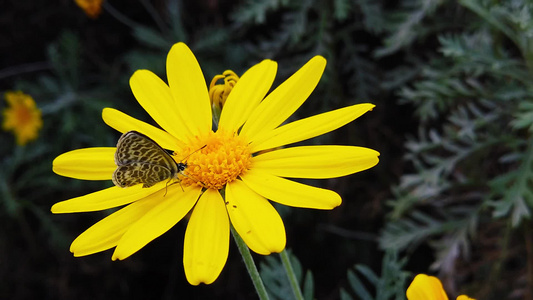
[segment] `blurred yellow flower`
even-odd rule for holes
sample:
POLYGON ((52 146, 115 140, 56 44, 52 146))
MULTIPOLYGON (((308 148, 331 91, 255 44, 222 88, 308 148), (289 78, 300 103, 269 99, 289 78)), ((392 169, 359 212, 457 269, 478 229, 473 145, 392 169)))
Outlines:
POLYGON ((24 145, 38 137, 38 132, 42 125, 41 111, 36 106, 35 102, 31 96, 19 91, 14 92, 6 92, 4 96, 8 104, 8 107, 4 109, 3 114, 4 118, 2 127, 4 131, 12 131, 16 138, 17 145, 24 145))
MULTIPOLYGON (((433 276, 429 276, 424 274, 418 274, 408 288, 406 294, 408 300, 449 300, 443 288, 441 281, 437 278, 433 276)), ((465 295, 461 295, 456 298, 456 300, 476 300, 465 295)))
POLYGON ((98 17, 99 16, 101 12, 101 8, 103 4, 104 0, 75 0, 75 3, 81 8, 82 8, 87 16, 94 19, 98 17))
MULTIPOLYGON (((140 104, 164 130, 155 127, 111 108, 103 109, 103 120, 110 126, 123 133, 133 130, 151 138, 163 148, 174 151, 172 157, 179 164, 186 157, 186 168, 179 184, 170 184, 165 180, 145 189, 141 184, 126 188, 114 187, 55 204, 52 208, 53 214, 102 210, 123 205, 127 205, 89 228, 72 243, 70 250, 77 256, 88 255, 115 247, 112 259, 125 259, 168 230, 192 210, 185 234, 183 260, 186 277, 191 284, 212 283, 220 274, 228 258, 230 222, 249 248, 257 253, 265 255, 283 250, 286 243, 285 229, 281 218, 269 200, 290 206, 319 209, 332 209, 341 204, 341 197, 333 191, 303 184, 285 178, 331 178, 349 175, 372 167, 378 163, 378 152, 367 148, 351 146, 302 146, 280 149, 276 148, 311 138, 336 129, 352 121, 373 108, 372 104, 360 104, 346 107, 282 125, 305 101, 317 85, 326 65, 326 60, 320 56, 314 57, 292 76, 267 95, 277 71, 277 62, 265 60, 249 69, 237 82, 225 101, 219 120, 213 129, 210 99, 202 71, 194 55, 184 43, 177 43, 171 49, 167 58, 167 71, 168 85, 149 70, 138 70, 131 77, 130 84, 133 94, 140 104), (268 149, 276 149, 265 153, 259 153, 268 149)), ((115 169, 115 146, 75 150, 61 155, 53 161, 53 171, 60 175, 87 180, 110 180, 115 169)))

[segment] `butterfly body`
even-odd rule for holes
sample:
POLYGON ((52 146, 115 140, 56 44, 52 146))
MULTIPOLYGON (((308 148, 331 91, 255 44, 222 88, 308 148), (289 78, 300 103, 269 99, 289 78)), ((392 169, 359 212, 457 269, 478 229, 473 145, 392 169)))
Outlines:
POLYGON ((178 163, 161 147, 154 141, 147 136, 136 131, 128 131, 121 136, 117 144, 117 149, 115 153, 115 162, 118 168, 113 172, 112 180, 115 185, 123 188, 139 184, 143 184, 143 188, 148 188, 159 182, 166 180, 179 179, 177 174, 181 174, 187 168, 187 163, 178 163))

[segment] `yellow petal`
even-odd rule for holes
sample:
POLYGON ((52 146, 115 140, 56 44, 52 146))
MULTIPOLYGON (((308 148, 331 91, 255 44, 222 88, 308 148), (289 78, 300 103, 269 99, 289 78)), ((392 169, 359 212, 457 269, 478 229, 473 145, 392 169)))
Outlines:
POLYGON ((112 175, 116 168, 114 157, 116 150, 114 147, 97 147, 93 148, 88 148, 73 150, 60 155, 53 160, 53 171, 59 175, 78 179, 89 180, 111 180, 112 175))
POLYGON ((241 178, 244 183, 251 189, 262 196, 268 199, 279 203, 285 205, 296 207, 319 209, 332 209, 340 205, 342 201, 341 197, 334 191, 319 188, 303 184, 275 176, 269 174, 256 169, 252 169, 247 171, 241 178))
POLYGON ((156 75, 150 71, 146 70, 138 70, 130 77, 130 86, 133 93, 138 102, 163 129, 172 135, 177 138, 184 137, 189 133, 186 129, 185 124, 178 113, 179 110, 168 86, 156 75))
POLYGON ((178 148, 183 148, 183 143, 175 137, 164 131, 147 123, 141 121, 115 109, 109 108, 104 108, 102 114, 102 118, 107 125, 123 133, 134 130, 144 134, 158 143, 162 148, 167 149, 174 150, 178 148))
POLYGON ((456 300, 476 300, 473 298, 471 298, 465 295, 461 295, 457 297, 456 300))
POLYGON ((280 125, 298 109, 309 96, 319 82, 326 65, 326 60, 320 56, 315 56, 294 74, 279 86, 263 100, 257 108, 252 113, 242 128, 241 134, 253 140, 255 136, 263 132, 269 131, 280 125))
POLYGON ((116 186, 79 197, 74 198, 54 204, 51 209, 52 213, 64 213, 85 212, 103 210, 131 203, 158 191, 165 188, 166 182, 161 182, 150 188, 142 188, 142 185, 138 185, 126 188, 116 187, 116 186))
POLYGON ((273 206, 266 199, 250 189, 241 180, 236 180, 226 186, 226 208, 229 214, 231 222, 238 233, 250 249, 259 254, 267 255, 273 252, 281 252, 285 247, 286 240, 285 229, 281 218, 273 206))
POLYGON ((129 228, 127 232, 123 235, 118 244, 113 255, 112 259, 124 259, 128 257, 139 250, 151 241, 166 232, 185 216, 195 204, 202 189, 196 186, 194 187, 186 188, 184 193, 179 185, 168 186, 168 190, 164 189, 147 197, 159 203, 154 208, 149 211, 129 228))
POLYGON ((219 122, 219 128, 229 132, 236 132, 248 118, 252 112, 263 99, 273 83, 277 69, 277 63, 270 60, 265 60, 260 63, 255 65, 243 74, 229 95, 224 105, 219 122))
POLYGON ((252 158, 252 165, 251 169, 259 169, 270 174, 283 177, 304 178, 314 178, 318 179, 339 177, 344 176, 365 170, 374 166, 378 163, 379 152, 368 148, 352 146, 324 146, 309 146, 295 147, 277 150, 258 155, 252 158))
POLYGON ((181 117, 188 131, 192 135, 188 137, 200 136, 210 131, 212 127, 211 107, 206 82, 199 64, 191 50, 183 43, 177 43, 171 49, 167 57, 167 73, 168 81, 175 103, 175 110, 181 117))
POLYGON ((422 274, 418 274, 413 281, 406 291, 406 295, 408 300, 448 300, 448 298, 439 279, 435 277, 422 274))
POLYGON ((151 209, 159 203, 151 198, 144 198, 123 208, 103 219, 89 228, 75 239, 71 245, 70 250, 76 257, 88 255, 106 250, 116 246, 123 234, 127 231, 129 227, 144 215, 151 209))
POLYGON ((279 127, 260 136, 255 137, 250 146, 250 151, 254 153, 261 150, 270 149, 305 140, 310 138, 315 137, 334 130, 354 120, 373 108, 376 105, 364 103, 343 108, 317 115, 304 119, 299 120, 279 127))
POLYGON ((200 198, 195 206, 189 221, 185 235, 183 260, 185 272, 188 282, 193 285, 197 285, 201 283, 210 284, 218 277, 224 266, 227 260, 229 249, 229 234, 230 230, 228 217, 223 199, 218 191, 213 189, 207 189, 200 198))

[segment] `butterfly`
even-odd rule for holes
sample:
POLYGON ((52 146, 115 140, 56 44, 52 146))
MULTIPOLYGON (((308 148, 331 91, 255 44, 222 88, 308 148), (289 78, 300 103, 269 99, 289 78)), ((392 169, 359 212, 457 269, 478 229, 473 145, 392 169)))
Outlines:
POLYGON ((121 136, 118 141, 115 154, 115 162, 117 167, 112 176, 112 180, 115 185, 124 188, 139 184, 143 184, 143 188, 147 188, 152 186, 161 181, 175 179, 179 180, 178 174, 186 176, 183 172, 187 167, 187 163, 179 162, 178 164, 170 155, 170 154, 149 137, 136 131, 128 131, 121 136))

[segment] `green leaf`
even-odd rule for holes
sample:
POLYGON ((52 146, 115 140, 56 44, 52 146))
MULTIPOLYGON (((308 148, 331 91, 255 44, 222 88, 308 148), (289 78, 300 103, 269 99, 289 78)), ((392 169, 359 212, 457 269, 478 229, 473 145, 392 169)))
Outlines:
MULTIPOLYGON (((294 297, 286 271, 279 257, 275 256, 266 256, 264 261, 260 263, 260 275, 271 299, 276 299, 283 300, 294 299, 294 297)), ((302 288, 305 300, 312 300, 314 294, 313 287, 314 289, 313 277, 311 271, 307 271, 304 279, 302 267, 298 259, 289 250, 288 253, 296 277, 301 286, 303 282, 303 287, 302 288)))
POLYGON ((360 299, 365 300, 372 300, 373 298, 367 289, 361 281, 355 274, 352 270, 348 270, 347 275, 350 286, 358 296, 360 299))
POLYGON ((348 17, 352 8, 352 1, 346 0, 336 0, 333 2, 334 10, 334 15, 336 20, 342 21, 346 20, 348 17))
POLYGON ((168 51, 173 43, 165 38, 161 33, 151 28, 144 26, 137 26, 133 28, 133 34, 135 38, 145 45, 153 48, 160 49, 164 51, 168 51))
MULTIPOLYGON (((357 297, 356 299, 374 300, 405 299, 405 285, 409 274, 402 270, 407 262, 407 258, 399 259, 397 251, 387 251, 383 257, 382 264, 381 275, 379 276, 372 270, 368 267, 363 265, 356 265, 354 268, 356 272, 348 270, 347 275, 349 284, 351 289, 357 297), (370 287, 374 292, 374 297, 369 289, 370 287), (363 284, 363 278, 368 284, 363 284)), ((341 299, 352 299, 349 292, 342 288, 340 290, 341 299)))

